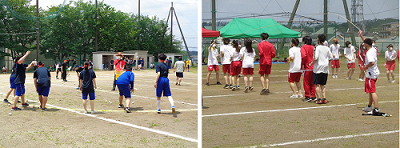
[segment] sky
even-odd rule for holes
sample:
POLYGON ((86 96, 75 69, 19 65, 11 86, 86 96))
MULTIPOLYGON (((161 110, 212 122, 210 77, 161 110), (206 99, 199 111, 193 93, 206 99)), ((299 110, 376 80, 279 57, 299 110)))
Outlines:
MULTIPOLYGON (((171 2, 173 2, 174 8, 180 25, 190 51, 197 51, 197 43, 198 11, 198 0, 175 0, 171 1, 161 0, 140 0, 140 10, 141 15, 148 16, 155 16, 162 20, 166 20, 171 6, 171 2)), ((104 0, 104 4, 105 3, 123 12, 127 13, 131 13, 138 14, 138 0, 104 0)), ((43 8, 49 7, 53 5, 58 5, 62 4, 65 0, 39 0, 39 6, 43 8)), ((180 32, 175 18, 173 18, 173 33, 177 39, 182 39, 182 36, 180 32)), ((36 0, 32 0, 30 5, 36 5, 36 0)), ((94 4, 95 0, 82 0, 85 2, 92 1, 94 4)), ((98 0, 99 3, 103 0, 98 0)), ((73 1, 78 1, 76 0, 70 0, 73 1)), ((184 47, 184 44, 181 45, 184 47)), ((169 24, 170 26, 170 19, 169 24)))
MULTIPOLYGON (((250 15, 267 14, 286 12, 292 12, 296 0, 249 0, 245 1, 241 0, 216 0, 216 16, 217 20, 224 18, 246 16, 250 15)), ((365 20, 371 19, 394 18, 399 18, 399 0, 363 0, 363 11, 365 20)), ((298 9, 296 13, 301 15, 323 20, 323 8, 324 10, 323 0, 301 0, 298 9)), ((342 0, 328 0, 328 12, 336 13, 342 16, 331 14, 328 15, 328 21, 345 22, 346 20, 340 16, 345 17, 345 13, 342 0)), ((203 21, 211 21, 211 0, 202 0, 202 17, 203 21)), ((277 21, 288 21, 290 16, 291 15, 279 15, 275 16, 268 16, 268 18, 272 18, 277 21)), ((347 0, 347 4, 349 9, 349 13, 351 14, 350 7, 351 9, 351 0, 347 0)), ((294 21, 303 21, 299 17, 295 17, 294 21)), ((231 21, 228 18, 227 21, 231 21)))

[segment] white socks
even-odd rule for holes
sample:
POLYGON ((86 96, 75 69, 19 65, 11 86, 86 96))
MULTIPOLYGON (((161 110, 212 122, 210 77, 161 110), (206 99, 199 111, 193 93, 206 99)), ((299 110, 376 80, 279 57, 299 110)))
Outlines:
POLYGON ((157 100, 157 105, 159 110, 160 108, 160 106, 161 100, 157 100))
POLYGON ((173 105, 174 107, 174 102, 172 97, 170 96, 168 96, 169 101, 172 107, 173 105))

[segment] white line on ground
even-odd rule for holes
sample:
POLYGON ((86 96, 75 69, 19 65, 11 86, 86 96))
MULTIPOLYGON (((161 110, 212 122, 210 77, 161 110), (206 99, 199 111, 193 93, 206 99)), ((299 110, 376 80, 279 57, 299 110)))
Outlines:
MULTIPOLYGON (((68 111, 79 114, 84 115, 95 118, 106 121, 123 125, 135 128, 140 129, 147 131, 156 133, 181 139, 192 142, 198 142, 196 139, 184 137, 182 136, 167 132, 153 129, 136 125, 124 122, 119 121, 112 119, 105 118, 103 117, 99 117, 95 115, 90 114, 86 114, 70 109, 57 106, 49 104, 45 104, 48 106, 68 111)), ((27 100, 31 102, 37 102, 32 100, 31 100, 27 100)))
POLYGON ((252 146, 249 148, 264 147, 269 147, 282 146, 294 144, 299 144, 315 142, 320 141, 332 140, 339 139, 345 139, 359 137, 366 136, 381 135, 388 134, 399 133, 399 130, 396 130, 392 131, 380 132, 370 133, 354 135, 349 135, 333 137, 321 138, 310 140, 296 141, 281 143, 265 145, 257 146, 252 146))
MULTIPOLYGON (((238 94, 222 95, 207 96, 203 96, 203 98, 213 98, 224 97, 237 96, 242 95, 246 95, 246 93, 242 93, 244 94, 238 94)), ((361 88, 350 88, 340 89, 342 88, 334 89, 326 89, 329 91, 336 91, 351 90, 357 90, 366 89, 363 87, 359 87, 361 88)), ((288 93, 289 94, 293 92, 291 91, 288 91, 284 92, 271 92, 271 94, 284 94, 288 93)), ((376 88, 393 87, 391 86, 377 86, 376 88)), ((396 86, 398 85, 394 85, 392 86, 396 86)))
MULTIPOLYGON (((353 106, 362 104, 366 104, 364 103, 357 103, 355 104, 349 104, 337 105, 323 106, 313 107, 295 108, 284 109, 268 110, 258 111, 244 112, 228 113, 218 114, 204 115, 201 117, 211 117, 222 116, 239 115, 249 114, 262 113, 280 112, 289 111, 307 110, 312 109, 330 108, 337 107, 353 106)), ((399 102, 399 100, 395 100, 397 101, 382 101, 378 103, 388 103, 399 102)))

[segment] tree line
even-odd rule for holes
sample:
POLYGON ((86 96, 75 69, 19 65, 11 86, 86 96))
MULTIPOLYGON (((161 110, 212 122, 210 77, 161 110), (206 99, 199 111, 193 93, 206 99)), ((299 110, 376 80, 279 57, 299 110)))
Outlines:
MULTIPOLYGON (((156 17, 140 16, 140 30, 139 28, 138 15, 118 11, 113 7, 102 2, 98 2, 97 10, 94 1, 85 2, 79 0, 77 1, 71 1, 67 4, 65 4, 60 14, 56 17, 52 19, 39 19, 40 45, 40 54, 49 59, 59 61, 69 57, 74 58, 90 56, 95 50, 95 30, 97 26, 98 38, 98 47, 97 51, 109 51, 120 52, 130 50, 138 50, 138 40, 140 36, 140 50, 146 50, 150 54, 156 56, 160 52, 168 52, 183 53, 182 48, 182 42, 173 37, 173 46, 171 50, 170 44, 171 38, 167 22, 156 17), (97 23, 95 17, 95 12, 97 12, 97 23)), ((2 1, 0 1, 0 47, 11 49, 11 53, 0 52, 1 57, 6 55, 14 57, 20 53, 24 53, 29 50, 33 50, 37 49, 36 38, 36 20, 22 20, 17 18, 7 9, 2 1)), ((8 7, 16 12, 28 15, 36 16, 36 6, 29 5, 29 2, 25 0, 7 0, 8 7)), ((49 7, 47 11, 40 7, 40 12, 39 17, 44 17, 50 12, 54 12, 59 11, 62 5, 49 7)))

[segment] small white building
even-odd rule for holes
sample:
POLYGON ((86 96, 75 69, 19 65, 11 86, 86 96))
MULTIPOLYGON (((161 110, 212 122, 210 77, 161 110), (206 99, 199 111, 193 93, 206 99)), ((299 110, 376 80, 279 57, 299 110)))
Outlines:
POLYGON ((174 62, 175 63, 176 60, 177 62, 178 58, 178 57, 182 57, 183 59, 183 54, 181 53, 164 53, 167 57, 167 59, 171 59, 172 60, 172 64, 171 62, 172 66, 174 62))
MULTIPOLYGON (((93 61, 94 69, 100 70, 109 69, 109 68, 111 64, 111 60, 114 60, 119 58, 119 56, 115 56, 119 53, 117 52, 103 51, 99 51, 97 52, 93 52, 93 61)), ((154 56, 148 54, 148 51, 136 50, 130 50, 132 51, 127 51, 121 52, 124 57, 127 58, 135 60, 137 60, 140 58, 144 58, 145 68, 148 68, 150 64, 147 63, 150 61, 154 61, 154 56)), ((138 65, 136 61, 136 70, 138 65)))

